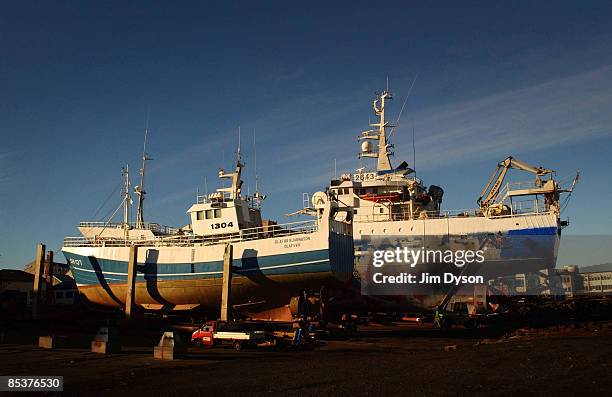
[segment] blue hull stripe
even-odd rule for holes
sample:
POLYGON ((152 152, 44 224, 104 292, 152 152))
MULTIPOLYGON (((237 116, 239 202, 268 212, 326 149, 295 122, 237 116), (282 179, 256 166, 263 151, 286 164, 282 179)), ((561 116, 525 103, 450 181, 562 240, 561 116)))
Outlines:
MULTIPOLYGON (((286 275, 300 273, 312 273, 331 272, 328 250, 317 251, 252 258, 234 259, 235 276, 243 275, 249 277, 259 274, 264 276, 279 275, 286 275)), ((190 264, 180 263, 173 264, 163 263, 138 263, 137 281, 157 280, 164 281, 221 278, 223 265, 222 261, 207 262, 190 264)), ((127 283, 127 262, 107 259, 101 259, 63 252, 70 264, 80 260, 81 266, 70 265, 76 281, 80 285, 99 284, 101 276, 109 283, 127 283)))
MULTIPOLYGON (((239 274, 261 270, 275 269, 280 268, 289 267, 293 267, 307 265, 317 263, 327 263, 329 260, 316 260, 318 261, 313 261, 281 265, 273 266, 263 267, 259 269, 251 269, 239 270, 235 272, 239 274)), ((203 275, 209 275, 222 274, 222 271, 213 271, 209 272, 187 273, 161 274, 157 274, 156 277, 188 276, 203 275)), ((127 276, 127 273, 121 273, 104 271, 104 275, 127 276)), ((94 273, 97 271, 90 269, 80 268, 76 268, 76 270, 81 271, 94 273)))
POLYGON ((516 230, 510 230, 508 231, 508 235, 553 235, 557 234, 557 228, 555 227, 545 227, 541 228, 535 228, 516 230))

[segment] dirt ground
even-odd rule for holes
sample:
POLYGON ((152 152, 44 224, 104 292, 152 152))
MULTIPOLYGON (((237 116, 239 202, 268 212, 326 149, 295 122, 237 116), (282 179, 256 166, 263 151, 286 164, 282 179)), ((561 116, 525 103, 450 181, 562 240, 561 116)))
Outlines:
POLYGON ((537 331, 521 330, 500 338, 458 330, 443 334, 439 331, 404 325, 388 327, 363 327, 354 339, 322 342, 313 349, 300 351, 260 348, 238 352, 228 348, 200 349, 192 347, 184 359, 172 361, 160 361, 153 358, 152 348, 124 346, 121 354, 97 355, 86 349, 70 349, 44 350, 32 345, 0 344, 0 375, 64 375, 65 395, 166 395, 171 396, 252 395, 317 396, 358 395, 382 396, 395 395, 525 395, 583 395, 608 394, 612 387, 610 360, 612 356, 612 323, 596 323, 585 328, 561 327, 537 331))

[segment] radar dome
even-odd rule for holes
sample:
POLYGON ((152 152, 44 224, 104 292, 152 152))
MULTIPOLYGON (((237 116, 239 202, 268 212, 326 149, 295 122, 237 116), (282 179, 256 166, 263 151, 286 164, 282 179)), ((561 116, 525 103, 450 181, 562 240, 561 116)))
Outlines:
POLYGON ((371 151, 371 142, 367 141, 364 141, 361 146, 362 153, 370 153, 371 151))

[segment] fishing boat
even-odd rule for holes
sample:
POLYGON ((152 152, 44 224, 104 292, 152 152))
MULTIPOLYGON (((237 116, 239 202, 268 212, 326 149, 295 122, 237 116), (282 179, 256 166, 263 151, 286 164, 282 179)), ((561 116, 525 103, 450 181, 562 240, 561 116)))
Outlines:
MULTIPOLYGON (((373 158, 377 164, 373 170, 363 167, 332 180, 326 191, 336 197, 341 206, 353 209, 354 234, 356 253, 356 272, 361 275, 361 290, 364 295, 403 295, 415 298, 419 306, 435 307, 450 289, 447 285, 420 287, 400 285, 378 285, 372 282, 372 273, 381 271, 372 266, 375 251, 403 249, 459 252, 468 250, 481 251, 485 261, 462 268, 437 260, 420 263, 416 267, 420 273, 439 274, 448 271, 481 275, 486 283, 493 283, 498 278, 519 273, 537 273, 555 268, 562 230, 570 223, 561 219, 562 195, 571 193, 578 179, 578 173, 571 179, 557 181, 555 171, 541 167, 535 167, 510 156, 500 162, 477 201, 478 209, 452 211, 441 208, 445 190, 435 185, 426 186, 405 161, 394 168, 391 163, 393 145, 389 141, 390 129, 395 127, 388 119, 387 102, 393 98, 390 92, 384 91, 376 95, 372 109, 379 120, 369 125, 373 128, 361 133, 358 138, 361 143, 360 158, 373 158), (528 182, 504 183, 506 175, 511 168, 535 174, 535 179, 528 182)), ((345 213, 339 213, 336 219, 341 220, 345 213)))
POLYGON ((147 310, 175 310, 200 309, 214 312, 219 310, 221 295, 224 251, 228 243, 233 247, 233 273, 231 287, 231 301, 237 307, 255 305, 262 311, 287 306, 293 297, 299 296, 304 291, 345 282, 352 277, 354 248, 350 215, 336 221, 337 212, 345 211, 331 195, 323 197, 319 202, 313 219, 283 224, 261 219, 261 202, 265 197, 257 192, 251 196, 242 194, 242 171, 244 166, 239 151, 233 172, 219 171, 219 179, 230 181, 229 187, 223 187, 208 195, 198 195, 188 210, 190 223, 183 227, 170 227, 144 221, 143 211, 145 163, 148 159, 143 151, 140 185, 135 190, 139 198, 136 221, 131 223, 130 214, 131 201, 129 173, 124 169, 125 184, 121 206, 125 212, 123 222, 81 222, 78 227, 82 236, 65 238, 62 250, 70 266, 80 293, 87 301, 102 306, 119 308, 125 306, 130 248, 137 245, 137 270, 135 292, 135 304, 147 310))

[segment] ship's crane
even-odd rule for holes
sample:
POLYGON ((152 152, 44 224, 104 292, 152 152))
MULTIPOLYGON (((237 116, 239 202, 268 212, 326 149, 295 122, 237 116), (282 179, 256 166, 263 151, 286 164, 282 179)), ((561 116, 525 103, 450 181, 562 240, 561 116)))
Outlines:
POLYGON ((495 202, 500 191, 501 186, 509 169, 511 168, 520 170, 530 172, 536 175, 536 186, 541 186, 543 176, 551 174, 555 172, 554 170, 547 169, 540 167, 535 167, 509 156, 504 160, 498 163, 497 167, 486 186, 481 193, 477 201, 481 208, 486 208, 495 202))

